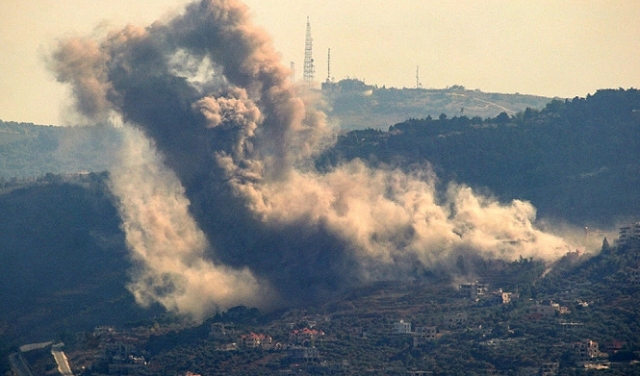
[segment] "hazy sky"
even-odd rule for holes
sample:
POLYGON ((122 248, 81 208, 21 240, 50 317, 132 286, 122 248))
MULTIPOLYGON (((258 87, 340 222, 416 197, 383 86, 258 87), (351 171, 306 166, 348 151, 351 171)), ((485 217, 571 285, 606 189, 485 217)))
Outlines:
MULTIPOLYGON (((337 80, 349 77, 363 79, 365 83, 398 87, 416 87, 416 66, 420 67, 420 80, 424 88, 441 88, 458 84, 470 89, 506 93, 522 93, 565 97, 584 96, 601 88, 640 87, 640 8, 636 0, 393 0, 246 0, 258 23, 271 33, 286 66, 295 61, 297 80, 302 78, 306 16, 310 17, 314 42, 314 54, 317 82, 327 78, 327 49, 331 47, 331 75, 337 80)), ((127 23, 146 25, 159 18, 168 16, 187 0, 0 0, 0 119, 48 124, 66 124, 66 89, 55 81, 46 68, 46 59, 57 39, 66 36, 91 34, 98 27, 103 29, 122 26, 127 23)))

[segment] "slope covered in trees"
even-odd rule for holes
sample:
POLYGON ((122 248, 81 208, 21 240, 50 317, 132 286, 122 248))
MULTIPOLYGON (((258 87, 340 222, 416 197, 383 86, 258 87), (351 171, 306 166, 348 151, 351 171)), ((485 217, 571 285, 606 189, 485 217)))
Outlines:
POLYGON ((24 186, 14 186, 0 194, 0 295, 0 336, 27 341, 56 336, 68 329, 91 329, 98 322, 123 322, 133 319, 144 311, 136 307, 132 297, 125 287, 131 266, 113 199, 105 184, 106 174, 83 174, 64 176, 49 175, 24 186))
MULTIPOLYGON (((640 210, 640 92, 632 90, 604 90, 586 98, 551 102, 542 110, 527 110, 510 117, 505 113, 489 119, 441 116, 437 119, 413 119, 391 126, 389 131, 361 130, 343 134, 334 147, 318 158, 318 167, 327 169, 341 161, 358 157, 375 164, 410 169, 413 164, 431 164, 443 184, 452 179, 477 187, 484 187, 503 199, 520 198, 531 200, 538 208, 541 216, 568 219, 577 224, 601 224, 612 227, 612 220, 622 217, 637 217, 640 210)), ((144 317, 144 313, 135 307, 131 295, 125 288, 131 266, 113 200, 104 183, 107 174, 50 175, 25 185, 8 182, 0 193, 0 300, 3 304, 0 314, 0 332, 6 329, 6 337, 38 340, 71 328, 75 330, 102 324, 110 324, 144 317)), ((34 137, 12 132, 13 142, 34 137)), ((523 282, 511 282, 523 291, 523 282)), ((504 288, 511 285, 503 281, 504 288)))
POLYGON ((80 171, 98 172, 106 169, 112 164, 121 141, 121 135, 116 128, 107 126, 85 127, 63 127, 35 125, 30 123, 4 122, 0 120, 0 188, 4 182, 14 178, 39 177, 47 173, 74 173, 80 171))
POLYGON ((392 126, 386 132, 372 129, 352 131, 341 136, 336 145, 319 159, 318 165, 324 168, 354 158, 361 158, 375 164, 386 164, 406 168, 414 164, 430 164, 443 182, 454 180, 479 188, 487 189, 504 200, 519 199, 530 200, 538 209, 541 216, 565 219, 579 225, 609 225, 615 221, 636 218, 640 211, 640 93, 637 89, 601 90, 590 96, 563 101, 553 100, 541 111, 529 109, 512 116, 502 113, 494 118, 458 116, 449 119, 444 113, 438 119, 426 118, 409 120, 392 126))
POLYGON ((94 332, 67 343, 66 351, 76 369, 93 359, 92 367, 82 369, 85 375, 102 375, 119 366, 129 366, 130 374, 176 375, 194 373, 205 375, 233 374, 240 375, 321 375, 386 374, 481 375, 492 374, 515 375, 636 375, 640 369, 639 305, 640 291, 637 281, 640 248, 635 245, 608 247, 605 242, 601 253, 595 257, 568 255, 543 276, 545 268, 540 262, 523 259, 495 267, 478 277, 494 277, 487 290, 476 298, 470 298, 450 280, 434 278, 410 282, 389 281, 373 284, 348 292, 325 303, 267 313, 241 306, 209 318, 202 325, 186 327, 166 318, 138 322, 134 327, 116 328, 111 334, 94 332), (119 341, 129 346, 129 352, 148 361, 135 367, 108 351, 108 344, 119 341), (304 359, 296 355, 304 348, 317 350, 317 355, 304 359), (579 350, 586 344, 595 344, 590 353, 579 350), (408 330, 398 330, 398 324, 408 324, 408 330), (256 335, 264 342, 246 341, 256 335), (541 370, 551 367, 555 371, 545 374, 541 370), (308 336, 297 336, 304 331, 308 336))

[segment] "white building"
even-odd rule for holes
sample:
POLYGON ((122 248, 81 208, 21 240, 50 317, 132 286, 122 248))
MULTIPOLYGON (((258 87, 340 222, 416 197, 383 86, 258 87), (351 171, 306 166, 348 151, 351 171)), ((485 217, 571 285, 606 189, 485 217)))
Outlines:
POLYGON ((393 324, 393 332, 396 334, 411 334, 412 328, 412 324, 409 322, 404 322, 404 320, 400 320, 400 321, 393 324))
POLYGON ((632 241, 640 241, 640 222, 635 223, 628 226, 621 227, 619 230, 619 237, 616 242, 618 244, 626 244, 632 241))

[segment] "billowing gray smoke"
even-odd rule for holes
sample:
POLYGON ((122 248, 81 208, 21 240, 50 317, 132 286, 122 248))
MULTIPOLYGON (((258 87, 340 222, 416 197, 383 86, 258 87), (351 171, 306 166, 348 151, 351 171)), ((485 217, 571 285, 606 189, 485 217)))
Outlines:
POLYGON ((120 165, 112 171, 111 189, 120 199, 120 210, 128 244, 137 263, 129 288, 140 303, 159 302, 171 310, 198 318, 238 303, 263 306, 289 304, 318 299, 366 281, 387 278, 400 278, 421 269, 447 264, 452 257, 464 253, 510 260, 522 256, 553 260, 569 249, 562 239, 534 228, 535 208, 519 200, 506 205, 476 194, 469 188, 451 183, 447 191, 437 196, 434 176, 427 170, 409 174, 396 170, 373 169, 356 160, 323 174, 313 169, 313 157, 330 144, 335 135, 304 93, 288 81, 289 75, 265 32, 251 23, 246 6, 235 0, 205 0, 189 5, 182 14, 165 23, 158 22, 146 28, 128 26, 101 39, 77 38, 63 41, 54 55, 52 67, 59 81, 71 84, 79 113, 96 121, 118 116, 131 128, 120 165))

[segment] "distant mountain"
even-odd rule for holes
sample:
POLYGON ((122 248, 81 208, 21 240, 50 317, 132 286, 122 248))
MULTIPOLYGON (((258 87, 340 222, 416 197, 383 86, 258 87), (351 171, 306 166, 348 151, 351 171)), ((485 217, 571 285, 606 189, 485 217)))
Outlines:
POLYGON ((413 118, 439 117, 442 113, 449 117, 459 116, 476 117, 483 119, 496 116, 502 112, 512 115, 525 111, 526 108, 541 109, 554 98, 515 93, 515 94, 486 93, 479 90, 468 90, 458 85, 444 89, 402 89, 371 86, 356 79, 346 79, 335 83, 324 83, 322 93, 327 102, 329 118, 338 123, 341 130, 353 130, 367 128, 387 130, 389 126, 413 118))

